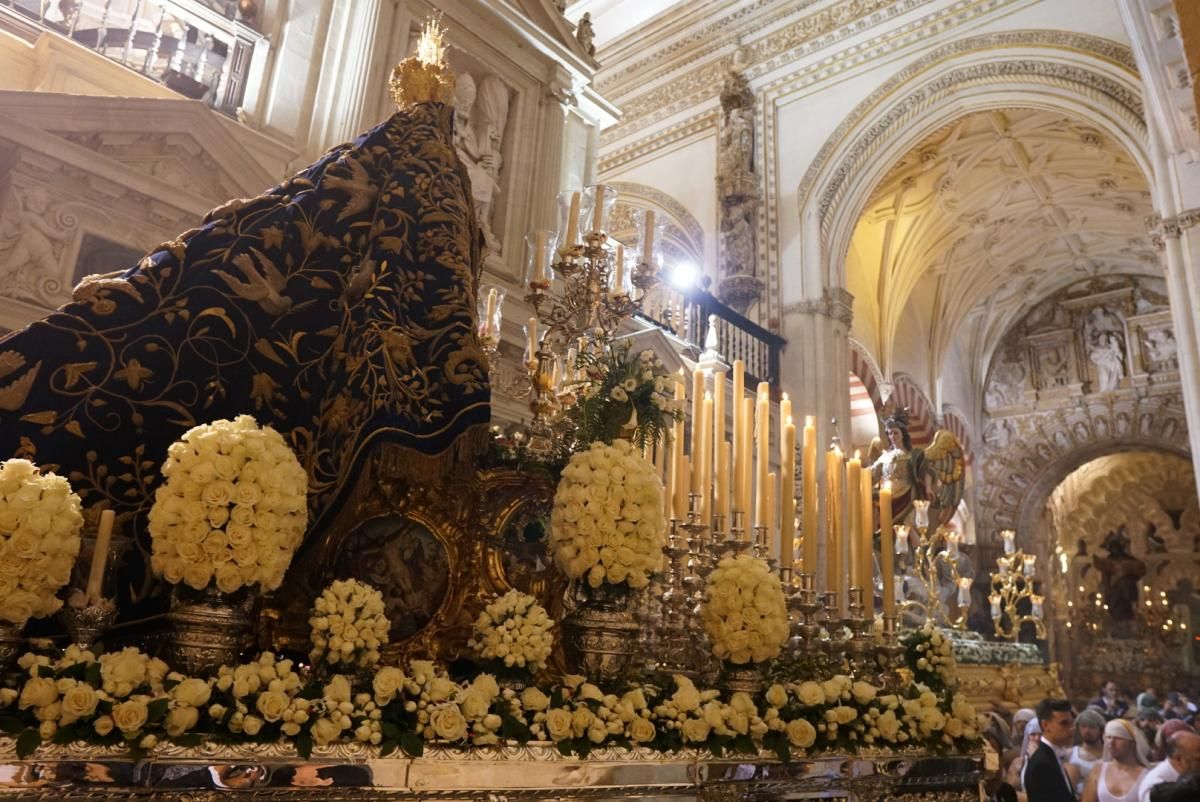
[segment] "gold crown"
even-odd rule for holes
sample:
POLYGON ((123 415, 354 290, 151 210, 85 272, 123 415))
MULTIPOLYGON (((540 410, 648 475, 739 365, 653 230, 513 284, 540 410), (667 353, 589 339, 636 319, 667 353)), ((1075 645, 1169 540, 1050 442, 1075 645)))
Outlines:
POLYGON ((393 70, 389 83, 391 97, 402 110, 418 103, 453 103, 455 88, 455 75, 444 62, 445 46, 443 42, 444 32, 435 18, 426 19, 417 47, 416 55, 404 59, 393 70))

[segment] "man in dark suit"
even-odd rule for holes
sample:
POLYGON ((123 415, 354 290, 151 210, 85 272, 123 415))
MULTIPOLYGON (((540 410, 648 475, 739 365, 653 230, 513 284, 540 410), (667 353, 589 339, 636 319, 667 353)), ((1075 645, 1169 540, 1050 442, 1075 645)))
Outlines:
POLYGON ((1037 749, 1029 759, 1024 775, 1024 781, 1028 802, 1075 802, 1076 798, 1058 753, 1070 749, 1073 740, 1074 716, 1069 702, 1064 699, 1046 698, 1037 705, 1036 712, 1042 733, 1037 749))

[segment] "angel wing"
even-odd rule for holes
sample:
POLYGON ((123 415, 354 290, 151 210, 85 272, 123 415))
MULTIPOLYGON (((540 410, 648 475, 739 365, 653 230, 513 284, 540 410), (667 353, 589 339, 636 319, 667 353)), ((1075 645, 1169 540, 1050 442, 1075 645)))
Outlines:
POLYGON ((965 484, 965 453, 952 431, 943 429, 936 432, 932 442, 924 451, 920 477, 926 488, 931 505, 930 518, 943 525, 953 516, 963 496, 965 484))

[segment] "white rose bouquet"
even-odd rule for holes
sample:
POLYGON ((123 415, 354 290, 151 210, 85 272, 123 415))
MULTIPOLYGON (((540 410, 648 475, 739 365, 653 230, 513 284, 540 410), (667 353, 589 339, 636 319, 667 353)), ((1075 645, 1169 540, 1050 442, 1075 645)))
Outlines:
POLYGON ((653 351, 646 350, 634 355, 628 342, 597 350, 582 350, 568 367, 576 378, 566 385, 576 394, 578 401, 566 412, 576 427, 575 439, 584 444, 595 441, 610 443, 619 436, 624 427, 633 427, 633 432, 629 439, 640 448, 669 438, 671 423, 682 416, 682 409, 674 399, 675 377, 669 374, 665 366, 653 351))
POLYGON ((501 661, 506 667, 543 670, 553 647, 552 622, 545 609, 531 596, 513 589, 487 605, 474 624, 474 636, 467 643, 482 659, 501 661))
POLYGON ((71 489, 66 479, 49 472, 42 475, 33 463, 23 459, 11 459, 0 463, 0 618, 22 628, 29 618, 46 616, 58 610, 63 603, 55 595, 69 580, 80 546, 79 534, 83 523, 80 499, 71 489))
POLYGON ((598 588, 604 583, 618 584, 624 582, 631 588, 646 587, 650 575, 661 565, 665 525, 662 507, 662 485, 654 469, 628 441, 618 440, 611 445, 596 442, 587 450, 573 455, 564 470, 555 495, 551 518, 549 545, 556 561, 571 580, 585 579, 591 587, 598 588))
POLYGON ((788 636, 788 623, 786 605, 780 582, 764 561, 749 554, 723 558, 707 579, 707 589, 701 612, 705 629, 711 640, 715 657, 738 664, 763 662, 777 657, 788 636))
POLYGON ((378 589, 357 580, 335 580, 315 601, 309 621, 313 646, 310 656, 314 664, 323 661, 331 665, 370 667, 380 662, 380 648, 387 643, 390 625, 386 616, 382 595, 378 589))
POLYGON ((166 481, 157 490, 149 518, 153 571, 171 584, 183 583, 199 591, 214 583, 221 593, 232 593, 244 587, 256 584, 269 591, 278 587, 307 526, 307 473, 281 435, 269 426, 259 427, 252 417, 244 414, 232 421, 222 420, 192 428, 170 447, 162 471, 166 481))

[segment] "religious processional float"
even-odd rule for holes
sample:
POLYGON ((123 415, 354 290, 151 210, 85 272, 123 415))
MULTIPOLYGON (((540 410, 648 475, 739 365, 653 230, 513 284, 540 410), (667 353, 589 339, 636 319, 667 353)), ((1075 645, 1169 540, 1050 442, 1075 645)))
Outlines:
MULTIPOLYGON (((307 534, 336 506, 359 452, 387 437, 409 451, 414 477, 445 462, 471 462, 486 437, 488 355, 496 357, 499 305, 494 292, 476 292, 479 260, 469 188, 448 144, 453 77, 443 63, 440 33, 430 24, 417 55, 398 66, 392 80, 401 109, 390 121, 259 199, 235 202, 123 274, 89 279, 68 307, 0 341, 0 365, 28 369, 26 402, 3 420, 3 448, 20 455, 0 465, 0 724, 21 759, 66 747, 84 754, 142 756, 258 744, 306 758, 355 745, 360 756, 421 755, 428 749, 552 744, 563 756, 636 752, 770 755, 783 762, 827 754, 974 754, 980 749, 976 712, 957 691, 951 644, 931 626, 898 634, 893 582, 883 581, 883 617, 875 618, 870 484, 855 474, 826 498, 831 562, 818 570, 816 490, 806 488, 799 517, 792 497, 797 431, 785 409, 781 478, 767 472, 768 387, 733 410, 733 444, 725 442, 724 372, 711 392, 696 378, 690 456, 684 455, 685 382, 648 351, 635 351, 612 334, 658 280, 657 226, 648 212, 630 264, 604 233, 615 192, 602 186, 566 195, 562 235, 536 235, 527 283, 532 308, 527 359, 534 419, 523 459, 545 458, 557 481, 549 517, 548 550, 569 591, 566 608, 513 588, 468 610, 472 631, 453 663, 397 654, 381 590, 356 578, 337 578, 309 601, 307 650, 243 652, 250 614, 260 597, 285 594, 307 534), (144 518, 151 585, 171 591, 160 635, 139 641, 123 636, 121 597, 148 597, 125 577, 137 551, 113 532, 117 515, 134 527, 144 518), (83 500, 99 518, 96 536, 83 537, 83 500), (246 347, 237 366, 222 356, 226 340, 246 347), (746 526, 752 483, 757 491, 755 526, 746 526), (59 613, 67 635, 39 620, 59 613), (842 505, 855 511, 842 532, 842 505)), ((803 438, 804 481, 815 482, 816 446, 810 419, 803 438)), ((884 525, 881 557, 889 566, 891 525, 884 525)), ((742 399, 743 366, 734 364, 735 399, 742 399)))

